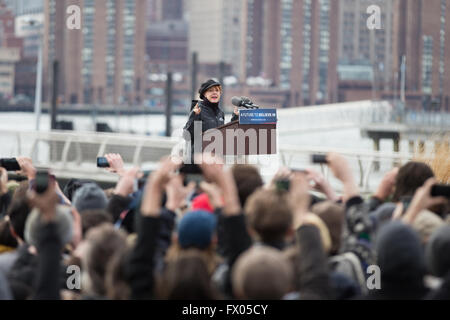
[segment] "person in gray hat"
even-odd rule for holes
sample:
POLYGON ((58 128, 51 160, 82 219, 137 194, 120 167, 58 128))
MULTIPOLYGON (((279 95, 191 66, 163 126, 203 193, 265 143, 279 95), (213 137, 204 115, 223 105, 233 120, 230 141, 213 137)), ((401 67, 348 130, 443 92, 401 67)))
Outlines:
POLYGON ((84 210, 99 210, 106 209, 108 204, 107 198, 104 192, 97 184, 93 183, 87 183, 75 192, 73 199, 73 205, 81 215, 84 210))

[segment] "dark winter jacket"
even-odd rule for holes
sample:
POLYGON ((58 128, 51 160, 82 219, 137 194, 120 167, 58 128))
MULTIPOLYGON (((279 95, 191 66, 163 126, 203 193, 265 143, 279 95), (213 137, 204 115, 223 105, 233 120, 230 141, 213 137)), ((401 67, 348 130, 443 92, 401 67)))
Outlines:
MULTIPOLYGON (((212 103, 205 99, 205 100, 199 102, 199 107, 202 111, 198 115, 191 111, 189 115, 189 118, 184 128, 184 130, 190 134, 190 139, 192 145, 194 141, 194 121, 202 121, 202 133, 208 130, 220 127, 225 124, 225 117, 224 113, 220 108, 218 103, 212 103)), ((232 121, 238 120, 238 116, 234 114, 231 120, 232 121)))

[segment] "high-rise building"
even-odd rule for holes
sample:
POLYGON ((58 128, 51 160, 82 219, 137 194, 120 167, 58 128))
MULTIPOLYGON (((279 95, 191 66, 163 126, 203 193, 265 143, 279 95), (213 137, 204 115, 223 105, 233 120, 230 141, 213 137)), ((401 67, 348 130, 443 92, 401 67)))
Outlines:
POLYGON ((86 0, 45 0, 45 7, 46 22, 44 40, 44 61, 45 81, 50 84, 52 65, 55 60, 59 62, 59 93, 65 102, 72 103, 126 103, 131 104, 138 103, 142 100, 144 91, 145 61, 146 0, 106 0, 102 1, 86 0), (81 9, 81 28, 72 30, 68 28, 66 23, 69 16, 66 12, 68 5, 78 5, 81 9))
POLYGON ((15 72, 15 63, 20 60, 20 48, 14 48, 0 47, 0 96, 7 97, 14 96, 15 72))
POLYGON ((396 87, 401 91, 402 61, 405 66, 404 83, 406 106, 412 108, 431 107, 431 101, 437 101, 444 109, 449 110, 450 66, 450 55, 444 54, 450 50, 450 0, 396 0, 394 9, 393 34, 393 76, 396 87))
POLYGON ((37 13, 41 13, 43 12, 44 4, 44 0, 3 0, 6 5, 12 10, 15 15, 33 14, 37 13))
POLYGON ((373 69, 373 73, 376 78, 377 86, 387 88, 391 79, 392 63, 392 25, 394 1, 390 0, 341 0, 339 18, 339 63, 345 65, 360 65, 365 66, 370 65, 373 69), (377 5, 380 9, 380 16, 381 28, 372 30, 367 27, 367 21, 369 17, 367 10, 371 5, 377 5))
POLYGON ((204 0, 187 0, 186 5, 188 14, 189 30, 189 53, 198 52, 198 60, 200 64, 211 65, 218 65, 222 62, 231 65, 232 70, 232 74, 241 80, 245 80, 246 76, 246 48, 247 44, 246 40, 247 32, 247 0, 218 0, 214 1, 204 0))
POLYGON ((147 0, 147 17, 148 21, 152 23, 157 22, 168 20, 183 20, 184 4, 184 0, 147 0))
POLYGON ((187 22, 182 20, 168 20, 150 24, 147 31, 146 52, 149 58, 148 71, 152 73, 165 73, 169 71, 176 72, 187 72, 189 68, 188 65, 188 43, 187 39, 188 35, 188 29, 187 22))
POLYGON ((262 64, 263 50, 263 30, 264 4, 264 0, 248 0, 247 31, 247 53, 246 61, 247 77, 256 77, 262 75, 262 70, 263 62, 262 64))
POLYGON ((263 68, 265 77, 272 80, 274 86, 290 90, 290 95, 291 106, 310 105, 335 102, 338 98, 337 89, 338 37, 339 9, 339 0, 280 0, 278 1, 264 1, 264 9, 263 68))

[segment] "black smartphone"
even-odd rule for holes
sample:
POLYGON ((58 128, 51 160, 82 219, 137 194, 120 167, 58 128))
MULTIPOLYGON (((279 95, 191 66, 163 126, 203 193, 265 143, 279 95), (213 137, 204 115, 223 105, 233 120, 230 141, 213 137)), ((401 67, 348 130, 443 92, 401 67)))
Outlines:
POLYGON ((107 161, 106 157, 98 157, 97 160, 97 167, 100 168, 109 168, 110 166, 108 160, 107 161))
POLYGON ((191 110, 190 108, 191 112, 195 107, 199 101, 200 100, 192 100, 191 103, 191 110))
POLYGON ((276 183, 275 181, 277 191, 289 191, 290 189, 290 180, 286 179, 278 179, 280 180, 276 180, 276 183))
POLYGON ((312 163, 317 164, 326 164, 328 163, 326 155, 317 154, 313 154, 311 157, 311 159, 312 163))
POLYGON ((50 175, 49 175, 48 171, 42 170, 43 171, 38 171, 36 174, 35 184, 34 189, 38 194, 42 194, 46 192, 48 188, 50 179, 50 175))
POLYGON ((441 196, 445 197, 450 198, 450 185, 436 184, 437 185, 433 185, 431 189, 431 196, 433 197, 437 197, 441 196))
POLYGON ((0 167, 2 167, 6 169, 6 171, 17 171, 21 170, 21 168, 19 164, 16 159, 17 158, 3 158, 5 159, 0 159, 0 167))
POLYGON ((203 173, 203 172, 200 166, 196 164, 185 164, 181 166, 179 170, 179 174, 182 174, 184 177, 184 184, 186 185, 190 183, 191 182, 195 182, 197 186, 198 185, 204 180, 203 173))

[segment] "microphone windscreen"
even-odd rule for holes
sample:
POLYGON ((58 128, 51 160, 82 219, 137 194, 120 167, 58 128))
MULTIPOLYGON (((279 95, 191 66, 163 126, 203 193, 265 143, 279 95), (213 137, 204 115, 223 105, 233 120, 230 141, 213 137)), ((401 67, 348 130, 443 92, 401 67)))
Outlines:
POLYGON ((236 97, 233 97, 231 101, 234 106, 240 107, 242 103, 242 99, 238 97, 234 96, 236 97))

